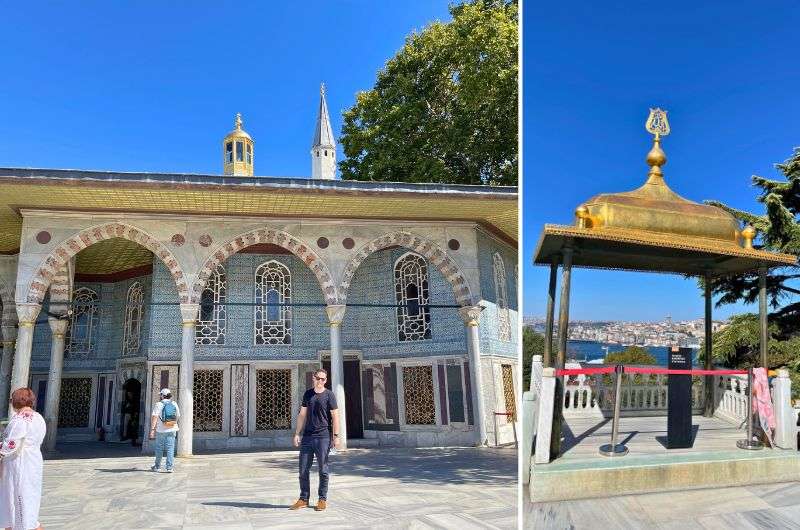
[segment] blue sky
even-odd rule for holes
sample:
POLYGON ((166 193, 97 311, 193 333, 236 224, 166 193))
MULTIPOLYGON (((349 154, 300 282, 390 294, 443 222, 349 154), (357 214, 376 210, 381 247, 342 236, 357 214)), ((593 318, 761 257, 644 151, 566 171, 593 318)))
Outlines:
POLYGON ((342 111, 354 104, 356 92, 373 87, 377 72, 402 46, 406 35, 436 19, 448 20, 447 1, 379 2, 350 0, 335 2, 235 2, 150 3, 118 2, 45 3, 37 6, 5 5, 0 25, 0 166, 99 169, 130 171, 221 173, 221 140, 232 127, 235 113, 242 112, 245 129, 255 138, 255 174, 275 176, 310 176, 310 146, 322 80, 328 87, 328 100, 335 136, 339 135, 342 111))
MULTIPOLYGON (((800 69, 797 65, 800 4, 791 1, 757 2, 577 2, 526 2, 524 10, 524 183, 523 213, 524 315, 544 316, 548 269, 531 266, 532 257, 543 223, 572 224, 574 207, 597 193, 632 190, 644 182, 648 168, 643 160, 653 141, 643 127, 650 107, 667 108, 673 133, 662 142, 669 161, 664 168, 666 181, 676 192, 692 200, 718 199, 730 205, 761 213, 749 177, 754 174, 776 178, 772 163, 783 162, 800 143, 800 69)), ((695 281, 664 275, 578 270, 574 273, 570 319, 658 320, 668 314, 677 319, 697 318, 703 315, 703 302, 695 281)), ((727 306, 714 314, 721 318, 757 307, 727 306)))

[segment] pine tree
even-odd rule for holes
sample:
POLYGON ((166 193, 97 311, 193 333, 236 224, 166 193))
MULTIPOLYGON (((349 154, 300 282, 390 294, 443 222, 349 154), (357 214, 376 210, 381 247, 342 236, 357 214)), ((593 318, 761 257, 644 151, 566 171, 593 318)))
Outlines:
MULTIPOLYGON (((772 180, 757 176, 752 177, 753 185, 762 191, 756 200, 764 205, 765 214, 757 215, 730 207, 713 200, 708 203, 728 211, 744 224, 750 224, 758 231, 759 237, 755 248, 800 256, 800 148, 795 148, 792 157, 776 167, 786 180, 772 180)), ((778 337, 783 339, 800 334, 800 302, 794 299, 800 290, 788 284, 800 277, 800 268, 796 265, 771 270, 767 280, 768 301, 774 311, 769 318, 778 325, 778 337)), ((758 275, 756 271, 743 275, 715 280, 712 286, 714 295, 719 297, 718 306, 742 300, 750 304, 758 300, 758 275)))

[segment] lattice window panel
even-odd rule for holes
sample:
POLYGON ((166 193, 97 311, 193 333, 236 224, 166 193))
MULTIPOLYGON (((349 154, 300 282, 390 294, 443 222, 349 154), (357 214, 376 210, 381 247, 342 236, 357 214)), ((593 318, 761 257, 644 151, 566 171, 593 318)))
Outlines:
POLYGON ((223 413, 224 391, 223 387, 224 375, 223 370, 195 370, 194 375, 193 397, 194 409, 194 422, 193 427, 195 432, 222 432, 223 420, 223 413))
POLYGON ((510 317, 508 307, 507 282, 504 262, 499 253, 495 253, 493 257, 493 267, 497 309, 498 309, 498 334, 501 341, 509 342, 511 338, 511 328, 510 317))
POLYGON ((291 369, 264 369, 256 371, 256 431, 273 430, 283 430, 291 428, 291 394, 292 390, 291 377, 291 369))
POLYGON ((511 421, 516 421, 516 403, 514 389, 513 369, 511 365, 503 364, 501 366, 502 370, 503 388, 506 411, 505 412, 512 414, 506 417, 511 421))
POLYGON ((214 344, 221 345, 225 343, 226 325, 226 307, 225 303, 226 297, 227 281, 224 267, 219 263, 209 278, 201 295, 199 318, 195 330, 196 335, 195 342, 199 345, 209 345, 214 344))
POLYGON ((97 322, 99 296, 91 289, 82 287, 74 291, 72 312, 65 351, 65 356, 72 358, 87 358, 94 350, 94 328, 97 322))
POLYGON ((254 341, 256 345, 268 344, 273 345, 291 345, 292 327, 291 286, 291 275, 287 267, 276 261, 269 261, 259 266, 256 270, 255 276, 254 311, 254 341))
POLYGON ((58 428, 84 428, 89 427, 91 400, 92 396, 92 378, 63 378, 61 384, 60 392, 59 409, 58 428))
POLYGON ((143 316, 144 292, 141 283, 135 281, 129 288, 127 293, 124 322, 123 347, 123 356, 135 356, 139 353, 141 342, 141 331, 143 316))
POLYGON ((396 302, 398 306, 396 310, 399 341, 415 341, 431 339, 431 326, 429 300, 428 269, 424 259, 419 255, 408 253, 403 256, 396 262, 394 271, 396 302))
POLYGON ((433 372, 430 365, 403 367, 403 388, 405 408, 405 423, 411 425, 436 425, 436 418, 434 396, 433 372))

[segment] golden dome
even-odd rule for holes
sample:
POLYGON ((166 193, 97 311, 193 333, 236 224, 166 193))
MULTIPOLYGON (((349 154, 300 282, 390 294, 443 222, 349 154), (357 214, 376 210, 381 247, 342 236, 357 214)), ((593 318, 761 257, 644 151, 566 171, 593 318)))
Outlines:
POLYGON ((237 112, 235 119, 235 128, 225 137, 225 141, 238 138, 245 138, 251 141, 253 141, 251 137, 247 132, 242 129, 242 123, 241 114, 237 112))
MULTIPOLYGON (((647 181, 640 188, 628 192, 599 194, 582 203, 576 210, 576 226, 589 229, 611 229, 643 231, 680 238, 696 238, 711 239, 723 244, 741 246, 739 224, 735 217, 718 207, 692 202, 673 192, 665 183, 661 166, 666 164, 667 158, 660 145, 662 132, 650 131, 655 133, 654 145, 645 158, 650 168, 647 181)), ((666 123, 666 113, 661 119, 666 123)), ((655 108, 652 112, 664 112, 655 108)), ((670 131, 666 125, 666 134, 670 131)))

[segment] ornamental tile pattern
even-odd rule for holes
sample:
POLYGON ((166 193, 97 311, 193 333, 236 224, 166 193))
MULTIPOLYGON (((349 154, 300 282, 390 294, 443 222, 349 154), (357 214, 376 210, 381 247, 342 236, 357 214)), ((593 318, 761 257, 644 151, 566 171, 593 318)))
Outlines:
POLYGON ((291 369, 265 369, 256 371, 256 431, 277 430, 291 429, 291 392, 292 388, 291 379, 291 369))
POLYGON ((355 273, 363 261, 375 252, 389 247, 400 246, 413 251, 426 258, 429 263, 439 270, 452 287, 458 304, 463 306, 473 304, 473 297, 467 281, 457 264, 447 253, 434 243, 420 236, 405 232, 397 231, 377 238, 361 247, 346 266, 339 287, 339 303, 345 305, 349 288, 355 273))
POLYGON ((193 394, 194 412, 193 428, 195 432, 221 432, 223 424, 223 406, 224 392, 223 388, 224 374, 223 369, 213 370, 194 370, 193 394))
POLYGON ((231 366, 231 383, 230 385, 231 415, 230 436, 248 436, 248 422, 249 382, 249 365, 239 364, 235 364, 231 366))
POLYGON ((405 423, 409 425, 435 425, 436 421, 432 365, 422 365, 420 366, 406 366, 402 367, 403 377, 403 389, 405 409, 405 423))
POLYGON ((52 250, 50 254, 43 259, 32 279, 27 294, 27 301, 31 303, 41 303, 53 278, 58 272, 70 259, 81 251, 97 243, 114 238, 126 239, 144 247, 154 254, 165 263, 176 285, 181 303, 190 303, 189 291, 183 273, 174 255, 158 240, 139 229, 132 226, 120 223, 108 223, 86 229, 68 238, 52 250))
POLYGON ((324 295, 327 304, 337 304, 337 290, 328 267, 322 259, 313 251, 309 245, 292 235, 280 230, 275 229, 261 228, 244 233, 219 246, 206 261, 200 270, 197 281, 192 290, 192 300, 194 304, 198 302, 205 284, 218 264, 224 262, 227 258, 243 249, 256 244, 273 244, 288 250, 306 264, 316 277, 324 295))
POLYGON ((68 377, 61 380, 59 408, 58 428, 84 428, 89 426, 89 421, 91 401, 92 382, 92 378, 70 378, 68 377))

